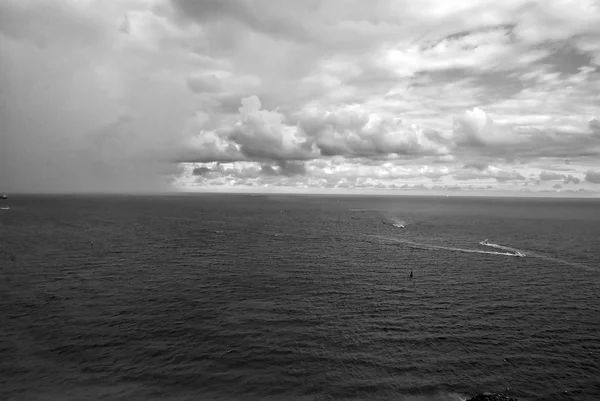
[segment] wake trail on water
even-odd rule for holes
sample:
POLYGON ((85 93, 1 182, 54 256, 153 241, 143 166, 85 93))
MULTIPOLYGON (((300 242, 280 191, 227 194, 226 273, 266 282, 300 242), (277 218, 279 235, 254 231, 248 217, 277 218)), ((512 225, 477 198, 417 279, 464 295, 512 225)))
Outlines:
POLYGON ((514 248, 497 244, 492 243, 488 243, 486 244, 481 244, 481 245, 490 247, 502 250, 504 250, 512 252, 523 252, 525 251, 514 248))
POLYGON ((593 270, 597 271, 599 269, 588 266, 582 263, 575 262, 569 261, 559 258, 548 256, 538 252, 521 250, 514 248, 493 243, 482 244, 482 245, 498 249, 514 252, 520 252, 526 254, 526 256, 534 257, 545 260, 566 265, 585 269, 589 270, 593 270))
POLYGON ((510 256, 514 257, 519 256, 515 253, 507 252, 487 251, 483 250, 462 248, 447 246, 428 244, 398 238, 386 237, 387 236, 374 235, 373 237, 399 243, 402 243, 417 249, 434 250, 442 250, 458 252, 483 254, 503 256, 510 256))
POLYGON ((519 249, 493 243, 481 244, 492 248, 498 249, 500 251, 489 251, 474 249, 470 249, 430 244, 413 241, 407 239, 390 237, 378 235, 370 235, 373 237, 393 242, 404 244, 415 249, 434 250, 441 250, 458 252, 484 254, 502 256, 519 257, 519 253, 526 256, 561 264, 572 267, 580 268, 590 271, 598 271, 600 268, 592 267, 582 263, 569 261, 559 258, 548 256, 541 253, 519 249))
POLYGON ((406 228, 406 227, 409 223, 404 220, 398 219, 400 218, 392 217, 394 218, 389 218, 382 221, 384 225, 385 224, 393 226, 397 228, 402 228, 400 229, 406 228))
MULTIPOLYGON (((371 235, 369 236, 398 243, 402 243, 410 247, 417 249, 434 250, 492 255, 514 257, 532 257, 577 268, 593 271, 599 271, 600 267, 591 267, 582 263, 574 262, 559 258, 546 255, 541 253, 488 242, 484 243, 480 241, 479 245, 496 249, 495 251, 487 250, 463 248, 441 245, 430 244, 413 241, 407 239, 394 237, 389 237, 378 235, 371 235)), ((397 217, 387 217, 381 223, 401 229, 406 229, 410 223, 397 217)), ((370 209, 350 209, 353 211, 367 211, 370 209)), ((369 210, 374 212, 374 209, 369 210)))

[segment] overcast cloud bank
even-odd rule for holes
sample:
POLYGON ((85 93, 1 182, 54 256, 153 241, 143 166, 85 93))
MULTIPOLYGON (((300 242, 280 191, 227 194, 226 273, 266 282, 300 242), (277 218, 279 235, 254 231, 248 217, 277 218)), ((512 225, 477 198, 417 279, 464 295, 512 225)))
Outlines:
POLYGON ((592 0, 487 1, 301 1, 258 1, 126 0, 115 2, 60 0, 6 0, 0 3, 0 191, 22 192, 218 190, 345 191, 487 191, 594 194, 600 191, 600 3, 592 0))

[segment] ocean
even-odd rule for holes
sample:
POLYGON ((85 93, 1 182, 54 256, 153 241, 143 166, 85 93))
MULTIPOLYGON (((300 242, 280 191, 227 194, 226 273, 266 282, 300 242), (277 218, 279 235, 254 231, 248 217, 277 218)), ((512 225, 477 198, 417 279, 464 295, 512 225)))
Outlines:
POLYGON ((178 194, 159 196, 99 196, 85 195, 10 196, 0 213, 0 400, 462 400, 480 392, 500 392, 521 400, 600 400, 600 199, 421 197, 178 194))

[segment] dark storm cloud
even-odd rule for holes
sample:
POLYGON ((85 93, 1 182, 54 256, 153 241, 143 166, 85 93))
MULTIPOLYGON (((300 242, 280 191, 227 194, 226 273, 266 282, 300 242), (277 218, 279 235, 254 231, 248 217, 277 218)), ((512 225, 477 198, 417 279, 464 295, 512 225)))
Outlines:
POLYGON ((152 48, 131 42, 134 29, 126 36, 118 30, 124 14, 119 11, 120 3, 112 3, 92 9, 88 2, 50 1, 7 1, 0 2, 0 125, 0 158, 2 162, 0 181, 5 191, 40 192, 117 191, 122 192, 149 191, 164 191, 170 188, 170 175, 179 171, 171 161, 181 141, 180 135, 189 114, 187 90, 174 84, 167 76, 157 80, 154 70, 174 61, 179 56, 176 49, 163 51, 161 58, 156 58, 152 48))

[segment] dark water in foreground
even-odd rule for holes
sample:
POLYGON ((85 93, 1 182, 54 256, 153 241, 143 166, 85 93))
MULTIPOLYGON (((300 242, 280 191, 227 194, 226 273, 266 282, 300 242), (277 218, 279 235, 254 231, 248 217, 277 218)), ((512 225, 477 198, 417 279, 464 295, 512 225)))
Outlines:
POLYGON ((0 210, 0 399, 31 400, 272 400, 379 399, 402 400, 459 400, 480 391, 497 391, 525 400, 600 400, 600 202, 591 200, 332 197, 199 195, 152 197, 14 197, 9 200, 11 210, 0 210), (500 247, 478 245, 483 238, 500 247), (513 256, 518 249, 527 257, 513 256))

